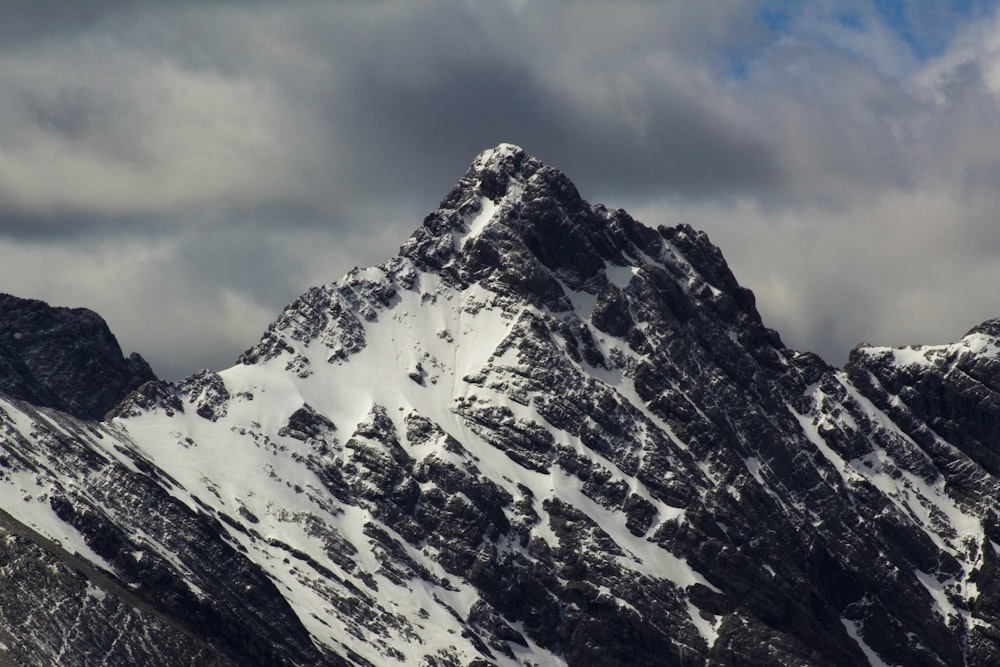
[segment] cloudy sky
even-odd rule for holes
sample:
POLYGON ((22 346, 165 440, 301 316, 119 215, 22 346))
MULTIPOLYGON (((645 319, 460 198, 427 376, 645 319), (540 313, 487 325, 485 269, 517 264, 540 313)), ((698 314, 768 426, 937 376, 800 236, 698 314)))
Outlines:
POLYGON ((566 172, 589 201, 625 208, 648 225, 686 223, 705 230, 723 250, 739 280, 755 291, 764 318, 793 347, 813 350, 839 366, 856 343, 901 344, 951 341, 1000 311, 1000 27, 996 1, 910 2, 879 0, 792 2, 733 0, 611 3, 541 0, 351 2, 219 0, 3 0, 0 55, 0 291, 100 311, 127 350, 140 350, 160 375, 174 380, 200 367, 227 368, 295 296, 352 268, 387 260, 483 148, 510 141, 566 172))

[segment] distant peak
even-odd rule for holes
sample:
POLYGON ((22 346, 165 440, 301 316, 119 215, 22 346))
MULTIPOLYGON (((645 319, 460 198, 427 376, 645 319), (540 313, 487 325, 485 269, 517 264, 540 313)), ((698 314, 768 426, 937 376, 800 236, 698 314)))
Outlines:
POLYGON ((1000 318, 991 318, 973 328, 966 334, 965 338, 976 334, 980 334, 989 336, 1000 337, 1000 318))
POLYGON ((27 299, 0 293, 0 392, 46 407, 52 407, 84 419, 100 419, 125 396, 143 383, 157 378, 149 366, 137 353, 125 358, 117 341, 104 320, 94 311, 84 308, 53 307, 38 299, 27 299))

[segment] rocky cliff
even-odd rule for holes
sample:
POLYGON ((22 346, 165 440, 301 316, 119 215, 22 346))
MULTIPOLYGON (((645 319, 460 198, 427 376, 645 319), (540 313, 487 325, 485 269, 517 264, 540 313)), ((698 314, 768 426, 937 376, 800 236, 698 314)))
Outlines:
POLYGON ((102 318, 92 311, 81 308, 52 307, 38 300, 20 298, 0 293, 0 391, 40 406, 53 407, 83 419, 100 419, 128 393, 145 382, 156 378, 149 366, 136 352, 125 358, 117 341, 102 318))
MULTIPOLYGON (((1000 663, 1000 515, 997 470, 1000 329, 989 321, 953 345, 905 349, 859 348, 842 371, 783 345, 705 234, 685 226, 649 229, 620 210, 588 204, 565 175, 509 144, 484 152, 390 261, 312 289, 290 304, 236 366, 171 383, 145 383, 98 425, 14 399, 0 402, 0 505, 9 514, 11 556, 5 586, 53 557, 77 578, 59 590, 67 609, 94 608, 89 594, 121 618, 114 640, 146 664, 561 665, 986 665, 1000 663)), ((90 664, 112 649, 90 635, 25 631, 0 638, 11 655, 57 655, 65 663, 90 664)), ((26 603, 33 618, 58 629, 68 623, 40 601, 26 603)))

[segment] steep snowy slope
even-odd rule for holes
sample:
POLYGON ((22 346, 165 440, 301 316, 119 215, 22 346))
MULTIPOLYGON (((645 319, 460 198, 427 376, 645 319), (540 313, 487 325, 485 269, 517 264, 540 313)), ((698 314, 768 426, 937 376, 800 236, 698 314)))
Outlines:
MULTIPOLYGON (((92 589, 164 635, 150 640, 164 663, 224 660, 240 663, 415 665, 993 664, 1000 660, 997 489, 998 333, 989 322, 956 346, 911 351, 859 348, 844 372, 783 346, 705 235, 685 226, 650 230, 620 211, 587 204, 565 176, 509 144, 485 152, 391 261, 308 291, 288 307, 238 365, 218 373, 203 371, 178 384, 148 382, 119 406, 108 424, 86 423, 16 401, 0 402, 0 505, 17 521, 102 571, 74 590, 76 605, 92 589), (201 641, 183 659, 168 648, 187 634, 201 641)), ((87 642, 64 639, 59 651, 80 657, 87 642)), ((4 644, 26 651, 32 640, 22 633, 4 644)))

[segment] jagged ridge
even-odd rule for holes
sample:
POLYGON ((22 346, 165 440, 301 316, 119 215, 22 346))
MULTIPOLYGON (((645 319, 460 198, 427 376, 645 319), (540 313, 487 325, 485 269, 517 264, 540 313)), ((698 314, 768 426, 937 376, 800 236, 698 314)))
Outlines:
MULTIPOLYGON (((213 650, 242 663, 492 664, 992 664, 998 661, 997 480, 991 450, 995 421, 996 331, 987 322, 957 345, 907 352, 862 347, 841 372, 812 355, 788 350, 761 321, 750 292, 740 286, 707 236, 684 225, 650 230, 620 211, 585 203, 566 176, 509 144, 484 152, 391 261, 310 290, 288 307, 238 365, 221 373, 201 372, 179 384, 148 383, 123 403, 98 438, 78 430, 70 439, 78 453, 106 463, 52 468, 44 464, 78 426, 13 403, 4 417, 8 461, 0 489, 24 488, 30 499, 9 497, 10 514, 60 538, 153 600, 165 584, 181 600, 192 594, 232 633, 204 637, 213 650), (105 516, 124 548, 155 556, 156 582, 106 548, 107 534, 73 517, 105 516), (252 580, 256 605, 242 611, 232 594, 209 586, 219 552, 239 563, 224 589, 252 580), (128 515, 113 500, 125 487, 137 498, 169 498, 172 515, 151 523, 128 515), (291 613, 274 617, 288 629, 248 650, 232 639, 286 604, 291 613), (82 494, 110 464, 120 482, 82 494)), ((181 614, 178 603, 160 602, 163 614, 181 614)))
POLYGON ((100 419, 128 393, 143 383, 157 378, 146 362, 137 352, 124 358, 117 341, 102 318, 91 310, 50 307, 41 301, 0 294, 0 391, 42 406, 53 407, 85 419, 100 419))

